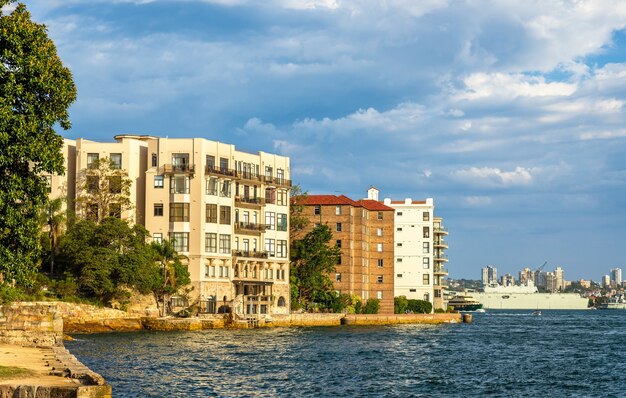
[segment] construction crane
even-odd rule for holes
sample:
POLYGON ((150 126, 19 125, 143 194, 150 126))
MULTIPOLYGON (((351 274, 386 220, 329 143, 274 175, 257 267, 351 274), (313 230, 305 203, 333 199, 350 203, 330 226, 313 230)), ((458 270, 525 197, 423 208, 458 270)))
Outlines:
POLYGON ((545 261, 535 272, 539 272, 543 270, 543 269, 547 264, 549 262, 545 261))

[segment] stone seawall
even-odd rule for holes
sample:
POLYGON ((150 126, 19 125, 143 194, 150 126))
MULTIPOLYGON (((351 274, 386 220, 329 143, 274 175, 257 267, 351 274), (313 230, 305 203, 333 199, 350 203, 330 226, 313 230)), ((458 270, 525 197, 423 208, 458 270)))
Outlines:
POLYGON ((63 319, 63 331, 66 333, 90 333, 138 331, 144 329, 143 322, 143 317, 137 314, 132 314, 119 310, 109 308, 97 307, 92 305, 60 302, 56 303, 59 313, 63 319))
POLYGON ((431 324, 454 323, 459 323, 462 319, 460 313, 443 313, 441 314, 401 314, 391 315, 347 314, 342 320, 342 325, 382 325, 405 324, 431 324))
POLYGON ((56 302, 20 302, 11 304, 0 305, 0 364, 2 366, 16 367, 19 371, 13 376, 8 376, 0 380, 0 398, 9 397, 29 397, 46 398, 50 397, 111 398, 111 388, 100 375, 90 370, 81 363, 63 347, 63 319, 56 302))
POLYGON ((0 306, 0 343, 5 344, 13 344, 26 347, 49 347, 62 345, 63 320, 57 311, 56 305, 52 303, 31 302, 33 303, 15 303, 0 306))

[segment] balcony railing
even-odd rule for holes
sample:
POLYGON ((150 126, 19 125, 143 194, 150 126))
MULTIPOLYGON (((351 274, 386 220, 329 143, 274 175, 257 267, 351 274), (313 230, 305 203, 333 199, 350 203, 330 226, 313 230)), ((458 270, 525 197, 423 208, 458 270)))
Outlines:
POLYGON ((257 197, 257 198, 241 196, 236 196, 235 199, 236 202, 257 205, 261 205, 265 203, 266 202, 262 199, 264 198, 257 197))
POLYGON ((232 169, 218 167, 216 166, 207 165, 205 168, 205 174, 208 175, 219 175, 223 176, 236 177, 237 175, 236 171, 232 169))
POLYGON ((288 179, 270 176, 263 176, 263 180, 266 184, 290 187, 292 182, 288 179))
POLYGON ((235 257, 243 257, 252 258, 267 259, 268 257, 268 253, 263 251, 253 251, 237 250, 233 250, 231 254, 235 257))
POLYGON ((446 261, 448 261, 448 256, 444 254, 435 254, 434 257, 435 260, 446 261))
POLYGON ((443 240, 436 241, 434 242, 434 246, 437 247, 443 247, 448 248, 448 242, 443 240))
POLYGON ((443 226, 438 226, 440 227, 435 227, 434 230, 435 233, 446 234, 448 234, 448 230, 447 228, 443 226))
POLYGON ((170 164, 166 164, 161 167, 159 174, 195 174, 195 169, 193 164, 178 165, 170 164))
POLYGON ((235 225, 236 230, 250 231, 255 232, 264 232, 268 227, 268 225, 243 222, 242 222, 235 223, 235 225))
POLYGON ((255 182, 259 182, 263 181, 263 177, 262 176, 255 173, 250 172, 246 171, 236 171, 236 176, 241 179, 247 180, 255 182))
POLYGON ((434 270, 434 274, 437 275, 448 275, 448 269, 441 267, 439 268, 435 268, 434 270))

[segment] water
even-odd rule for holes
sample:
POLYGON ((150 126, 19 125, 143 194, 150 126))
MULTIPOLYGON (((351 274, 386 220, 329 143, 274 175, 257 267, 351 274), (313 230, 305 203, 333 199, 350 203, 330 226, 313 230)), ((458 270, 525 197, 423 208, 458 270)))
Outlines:
POLYGON ((474 324, 430 325, 410 325, 375 327, 289 328, 158 333, 154 332, 82 335, 75 341, 66 343, 69 350, 94 371, 102 374, 113 387, 115 397, 402 397, 439 396, 462 397, 622 397, 626 396, 626 311, 543 311, 542 316, 532 316, 529 311, 493 312, 474 314, 474 324))

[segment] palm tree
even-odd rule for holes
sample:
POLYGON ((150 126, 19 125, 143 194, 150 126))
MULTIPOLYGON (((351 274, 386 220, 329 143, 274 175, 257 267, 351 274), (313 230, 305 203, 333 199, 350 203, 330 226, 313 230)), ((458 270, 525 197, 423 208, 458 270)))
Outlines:
POLYGON ((182 259, 186 259, 186 257, 178 254, 173 245, 170 241, 164 240, 160 242, 152 242, 151 245, 154 255, 154 260, 159 263, 163 273, 163 283, 155 293, 157 307, 162 299, 161 316, 165 316, 166 312, 166 301, 168 294, 174 292, 177 286, 176 279, 176 264, 180 265, 182 259), (162 297, 157 296, 162 295, 162 297))
POLYGON ((57 244, 62 232, 62 228, 65 221, 65 215, 63 209, 63 198, 55 198, 57 199, 48 200, 45 206, 42 210, 41 217, 42 224, 48 226, 48 234, 50 242, 50 274, 52 277, 54 270, 54 261, 57 244))

